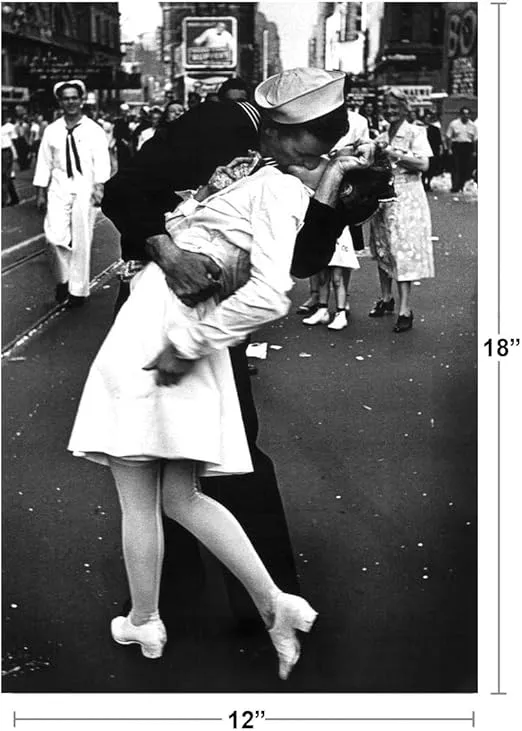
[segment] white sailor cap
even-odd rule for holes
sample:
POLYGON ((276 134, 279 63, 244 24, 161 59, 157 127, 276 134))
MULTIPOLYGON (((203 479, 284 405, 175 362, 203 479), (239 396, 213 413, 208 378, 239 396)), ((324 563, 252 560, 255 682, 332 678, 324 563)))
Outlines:
POLYGON ((65 86, 72 86, 77 87, 82 97, 86 97, 86 88, 85 83, 81 80, 76 79, 72 80, 68 80, 56 83, 53 88, 53 93, 56 99, 58 95, 61 88, 65 86))
POLYGON ((336 109, 344 104, 344 91, 345 73, 340 71, 327 71, 323 69, 301 67, 288 70, 270 77, 258 85, 255 91, 255 100, 259 107, 267 111, 272 120, 281 124, 301 124, 322 116, 336 109))

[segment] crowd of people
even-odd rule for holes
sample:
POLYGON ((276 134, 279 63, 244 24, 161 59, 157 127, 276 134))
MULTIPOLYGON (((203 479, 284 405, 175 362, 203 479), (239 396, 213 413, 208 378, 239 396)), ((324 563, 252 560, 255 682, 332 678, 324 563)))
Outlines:
MULTIPOLYGON (((144 104, 138 107, 125 103, 120 104, 118 112, 112 113, 84 105, 84 114, 95 120, 105 131, 111 159, 111 174, 115 173, 119 166, 126 165, 145 142, 164 126, 199 104, 223 101, 248 101, 251 97, 250 87, 241 78, 233 78, 223 83, 217 92, 209 92, 204 96, 196 91, 189 92, 186 105, 180 100, 171 98, 164 105, 144 104)), ((422 181, 426 191, 431 191, 431 180, 445 172, 451 174, 451 192, 460 192, 468 181, 478 179, 477 151, 478 133, 478 120, 471 120, 471 109, 462 106, 458 116, 443 130, 439 117, 433 109, 422 110, 410 108, 407 115, 407 122, 425 127, 432 152, 427 170, 422 172, 422 181)), ((29 113, 20 105, 14 112, 4 108, 2 116, 2 206, 17 205, 20 200, 16 191, 16 172, 27 170, 35 166, 39 148, 46 127, 62 115, 61 107, 46 116, 41 113, 29 113)), ((347 95, 346 102, 350 114, 366 120, 366 136, 373 141, 388 129, 389 123, 384 112, 384 96, 365 100, 362 104, 356 103, 352 95, 347 95)))
MULTIPOLYGON (((311 299, 302 305, 306 325, 327 324, 338 331, 348 325, 350 272, 358 268, 356 251, 364 247, 361 225, 369 220, 369 246, 378 268, 382 296, 369 313, 374 318, 394 312, 393 281, 397 285, 399 302, 395 333, 410 330, 414 319, 410 301, 411 281, 434 276, 430 212, 422 179, 433 156, 426 126, 411 119, 409 101, 400 89, 389 89, 375 108, 366 103, 359 113, 346 108, 344 73, 299 67, 271 77, 257 86, 252 104, 248 86, 233 78, 205 101, 191 97, 188 111, 176 100, 163 108, 141 109, 138 119, 124 103, 116 116, 83 114, 86 85, 78 79, 57 83, 53 91, 62 111, 41 136, 34 174, 38 207, 45 211, 44 229, 54 264, 57 302, 83 306, 89 295, 89 261, 95 212, 99 206, 121 234, 122 272, 114 322, 90 370, 68 447, 73 453, 111 468, 121 507, 123 554, 130 592, 130 609, 111 622, 112 637, 118 644, 139 644, 144 657, 161 658, 167 637, 159 605, 177 586, 171 556, 182 553, 184 570, 196 576, 201 569, 195 538, 209 548, 226 567, 230 603, 239 616, 245 609, 245 588, 277 652, 280 678, 286 679, 301 655, 298 631, 310 631, 318 614, 300 594, 289 535, 272 462, 257 446, 257 417, 248 375, 245 343, 252 332, 289 312, 292 277, 310 278, 311 299), (327 301, 333 287, 336 312, 331 321, 327 301), (248 486, 248 501, 239 497, 248 486)), ((468 128, 464 120, 450 129, 453 155, 468 128)))
POLYGON ((363 242, 362 228, 346 227, 339 239, 333 256, 327 268, 310 279, 310 297, 298 308, 297 313, 306 315, 302 322, 307 326, 326 325, 331 331, 347 328, 350 313, 349 290, 352 272, 360 269, 356 253, 368 244, 372 257, 377 261, 381 296, 367 314, 374 319, 395 313, 395 301, 391 287, 396 282, 398 298, 398 316, 393 328, 396 333, 405 332, 413 327, 413 312, 410 305, 411 285, 414 281, 434 276, 430 213, 426 193, 430 191, 432 178, 448 170, 451 174, 453 192, 460 192, 469 179, 477 180, 477 155, 478 127, 471 121, 469 108, 463 106, 457 119, 450 121, 444 137, 434 112, 428 109, 422 117, 410 104, 406 95, 400 89, 390 89, 376 102, 367 101, 355 111, 348 102, 349 133, 339 141, 334 149, 347 145, 356 146, 364 141, 373 140, 392 165, 396 200, 383 201, 368 225, 367 242, 363 242), (330 312, 329 299, 333 288, 335 313, 330 312))

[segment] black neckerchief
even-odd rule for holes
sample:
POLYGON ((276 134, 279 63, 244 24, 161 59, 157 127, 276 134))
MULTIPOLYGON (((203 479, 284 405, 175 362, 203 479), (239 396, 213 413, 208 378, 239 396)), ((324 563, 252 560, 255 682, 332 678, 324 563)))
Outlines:
POLYGON ((70 150, 71 147, 77 171, 82 175, 82 171, 79 154, 77 148, 73 132, 81 125, 81 121, 72 127, 66 127, 67 134, 66 141, 66 169, 68 178, 73 178, 73 173, 70 150))

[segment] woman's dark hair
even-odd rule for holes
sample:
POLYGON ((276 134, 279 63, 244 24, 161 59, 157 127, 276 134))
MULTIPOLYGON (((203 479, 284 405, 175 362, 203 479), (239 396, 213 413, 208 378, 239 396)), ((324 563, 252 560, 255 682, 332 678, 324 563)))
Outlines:
POLYGON ((330 112, 317 118, 301 124, 281 124, 273 121, 267 113, 263 113, 262 118, 262 126, 265 128, 275 128, 283 134, 291 135, 300 131, 306 131, 316 137, 320 140, 333 146, 341 137, 347 133, 349 126, 346 109, 344 104, 330 112))
POLYGON ((370 167, 353 170, 346 174, 340 189, 339 204, 343 211, 345 224, 357 225, 362 223, 373 215, 378 209, 380 202, 388 201, 394 199, 396 195, 393 183, 393 173, 389 161, 376 151, 374 163, 370 167))

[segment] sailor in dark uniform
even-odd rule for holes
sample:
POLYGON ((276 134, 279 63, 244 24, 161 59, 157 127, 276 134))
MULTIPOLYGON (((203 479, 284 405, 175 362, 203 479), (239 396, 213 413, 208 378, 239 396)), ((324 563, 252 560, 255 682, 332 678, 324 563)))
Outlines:
MULTIPOLYGON (((208 257, 179 250, 165 232, 164 213, 174 209, 181 199, 174 192, 204 185, 216 168, 257 148, 261 118, 258 109, 248 102, 226 102, 199 105, 165 127, 146 143, 127 167, 121 170, 106 184, 102 209, 120 231, 122 254, 130 278, 136 263, 153 259, 164 271, 175 293, 187 303, 204 300, 217 288, 215 265, 208 257)), ((257 445, 258 423, 249 377, 245 346, 241 345, 230 349, 231 360, 254 469, 251 474, 203 480, 203 489, 226 505, 239 519, 274 579, 286 592, 299 593, 294 559, 282 502, 272 461, 257 445)), ((295 246, 292 273, 296 277, 305 278, 324 268, 332 256, 336 241, 346 223, 338 203, 339 181, 326 187, 312 198, 295 246)), ((201 575, 201 560, 195 539, 171 520, 164 519, 166 548, 160 602, 164 605, 180 581, 180 573, 193 578, 201 575)), ((226 571, 226 584, 232 608, 238 621, 259 617, 249 598, 234 577, 226 571)), ((128 281, 122 281, 116 309, 124 302, 129 290, 128 281)))

